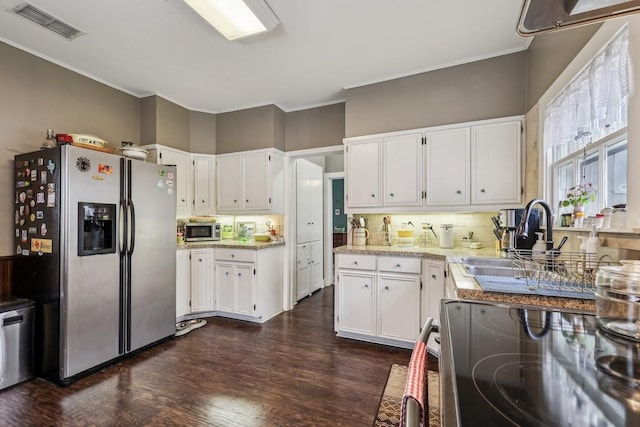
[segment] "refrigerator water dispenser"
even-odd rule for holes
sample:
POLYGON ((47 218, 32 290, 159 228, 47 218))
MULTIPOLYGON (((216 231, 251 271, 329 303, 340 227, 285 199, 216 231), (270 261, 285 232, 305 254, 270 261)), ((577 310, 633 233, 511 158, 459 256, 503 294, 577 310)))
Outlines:
POLYGON ((116 253, 116 204, 103 204, 78 202, 78 256, 85 256, 99 254, 116 253))

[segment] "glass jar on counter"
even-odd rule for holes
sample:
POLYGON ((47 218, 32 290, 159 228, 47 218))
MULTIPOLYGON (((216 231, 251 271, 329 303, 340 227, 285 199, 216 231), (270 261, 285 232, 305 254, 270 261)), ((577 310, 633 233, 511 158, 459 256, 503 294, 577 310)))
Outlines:
POLYGON ((640 342, 640 261, 620 261, 622 266, 606 266, 600 267, 596 275, 596 317, 598 326, 607 331, 623 338, 640 342))

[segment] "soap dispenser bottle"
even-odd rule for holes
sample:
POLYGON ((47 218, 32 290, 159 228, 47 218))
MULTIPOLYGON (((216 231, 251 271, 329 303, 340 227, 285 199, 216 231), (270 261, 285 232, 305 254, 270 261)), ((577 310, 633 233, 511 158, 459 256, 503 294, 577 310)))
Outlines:
POLYGON ((598 239, 595 223, 592 227, 592 231, 591 231, 589 236, 586 241, 585 249, 587 254, 591 254, 595 255, 599 246, 599 237, 598 239))
POLYGON ((532 249, 532 255, 533 259, 545 259, 546 246, 546 242, 543 239, 544 233, 542 232, 536 232, 538 238, 532 249))

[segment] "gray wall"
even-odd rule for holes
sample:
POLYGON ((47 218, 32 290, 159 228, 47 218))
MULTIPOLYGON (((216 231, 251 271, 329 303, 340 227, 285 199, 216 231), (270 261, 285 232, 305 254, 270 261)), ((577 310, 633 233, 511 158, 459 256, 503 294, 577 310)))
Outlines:
POLYGON ((190 151, 195 153, 210 154, 215 154, 216 150, 216 116, 213 114, 190 111, 190 151))
POLYGON ((285 146, 284 137, 284 112, 275 105, 269 105, 254 108, 218 114, 216 116, 216 154, 222 154, 256 149, 273 148, 284 150, 285 146))
POLYGON ((512 54, 429 72, 371 85, 346 90, 345 133, 347 137, 423 127, 525 114, 525 97, 526 53, 521 52, 512 54))
POLYGON ((527 111, 531 109, 550 86, 558 77, 576 55, 592 37, 602 24, 594 24, 536 36, 527 50, 527 65, 526 72, 527 76, 526 93, 526 99, 527 111))
POLYGON ((341 145, 345 134, 345 103, 338 103, 331 105, 325 106, 290 112, 286 116, 286 150, 291 151, 331 146, 341 145))
POLYGON ((12 208, 15 195, 13 189, 13 161, 14 155, 39 149, 45 138, 47 127, 58 133, 86 133, 95 135, 109 142, 109 147, 120 146, 122 141, 140 142, 140 103, 139 99, 39 58, 21 50, 0 42, 0 129, 2 133, 0 140, 0 204, 3 208, 0 214, 0 256, 13 254, 13 234, 14 230, 12 208))

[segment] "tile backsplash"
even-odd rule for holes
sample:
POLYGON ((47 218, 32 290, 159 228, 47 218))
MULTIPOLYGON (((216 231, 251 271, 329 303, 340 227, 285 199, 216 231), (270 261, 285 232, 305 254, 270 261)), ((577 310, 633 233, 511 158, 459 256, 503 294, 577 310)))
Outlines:
MULTIPOLYGON (((468 237, 470 232, 473 232, 473 241, 482 242, 485 247, 493 247, 495 238, 493 231, 494 226, 491 220, 491 216, 497 216, 498 212, 461 213, 400 214, 391 214, 387 215, 377 214, 354 214, 353 216, 358 219, 362 216, 366 222, 369 235, 368 245, 383 245, 385 241, 385 234, 383 230, 383 219, 386 215, 390 220, 390 237, 393 242, 397 237, 396 231, 402 228, 403 224, 411 222, 414 228, 415 245, 420 244, 419 238, 422 232, 422 224, 427 223, 431 224, 435 232, 439 237, 441 224, 453 224, 454 238, 454 246, 459 247, 463 246, 463 238, 468 237)), ((430 241, 427 246, 438 247, 440 242, 429 232, 430 241)))

